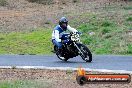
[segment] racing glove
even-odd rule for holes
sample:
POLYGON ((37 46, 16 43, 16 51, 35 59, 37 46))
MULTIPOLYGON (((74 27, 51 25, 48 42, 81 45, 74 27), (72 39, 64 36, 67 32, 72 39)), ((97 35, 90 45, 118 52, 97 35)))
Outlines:
POLYGON ((77 32, 80 36, 82 33, 78 31, 79 32, 77 32))
POLYGON ((70 41, 68 40, 62 40, 62 43, 68 43, 70 41))

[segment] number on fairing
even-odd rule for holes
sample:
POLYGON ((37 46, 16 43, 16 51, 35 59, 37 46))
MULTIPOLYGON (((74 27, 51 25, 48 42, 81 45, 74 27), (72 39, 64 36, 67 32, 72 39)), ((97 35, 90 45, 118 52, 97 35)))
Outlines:
POLYGON ((73 35, 72 33, 71 40, 74 41, 79 41, 80 40, 79 35, 80 34, 75 33, 73 35))

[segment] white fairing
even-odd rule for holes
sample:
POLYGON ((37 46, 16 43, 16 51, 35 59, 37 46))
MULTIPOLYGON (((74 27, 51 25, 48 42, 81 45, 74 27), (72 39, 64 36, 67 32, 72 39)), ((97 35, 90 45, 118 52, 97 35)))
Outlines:
POLYGON ((80 42, 80 37, 78 33, 74 32, 71 37, 71 40, 76 42, 80 42))

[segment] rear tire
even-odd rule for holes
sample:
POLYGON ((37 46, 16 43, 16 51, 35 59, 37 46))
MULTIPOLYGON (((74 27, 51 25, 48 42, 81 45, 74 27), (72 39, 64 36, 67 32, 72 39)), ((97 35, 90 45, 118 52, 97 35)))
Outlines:
POLYGON ((54 48, 56 54, 59 59, 63 61, 67 61, 68 59, 69 58, 63 57, 62 57, 57 47, 55 45, 54 48))
POLYGON ((89 62, 93 61, 92 60, 92 53, 90 51, 85 45, 81 44, 80 45, 79 47, 83 54, 84 55, 80 55, 84 61, 89 62))
POLYGON ((57 57, 61 60, 63 61, 67 61, 69 59, 64 57, 59 56, 61 55, 56 53, 57 57))

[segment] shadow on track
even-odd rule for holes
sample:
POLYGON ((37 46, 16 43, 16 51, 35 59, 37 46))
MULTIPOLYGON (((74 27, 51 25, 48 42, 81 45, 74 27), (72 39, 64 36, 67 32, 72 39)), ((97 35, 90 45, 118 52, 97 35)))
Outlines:
POLYGON ((54 63, 78 63, 83 64, 87 64, 94 63, 92 62, 88 63, 90 62, 80 61, 54 61, 54 63))

